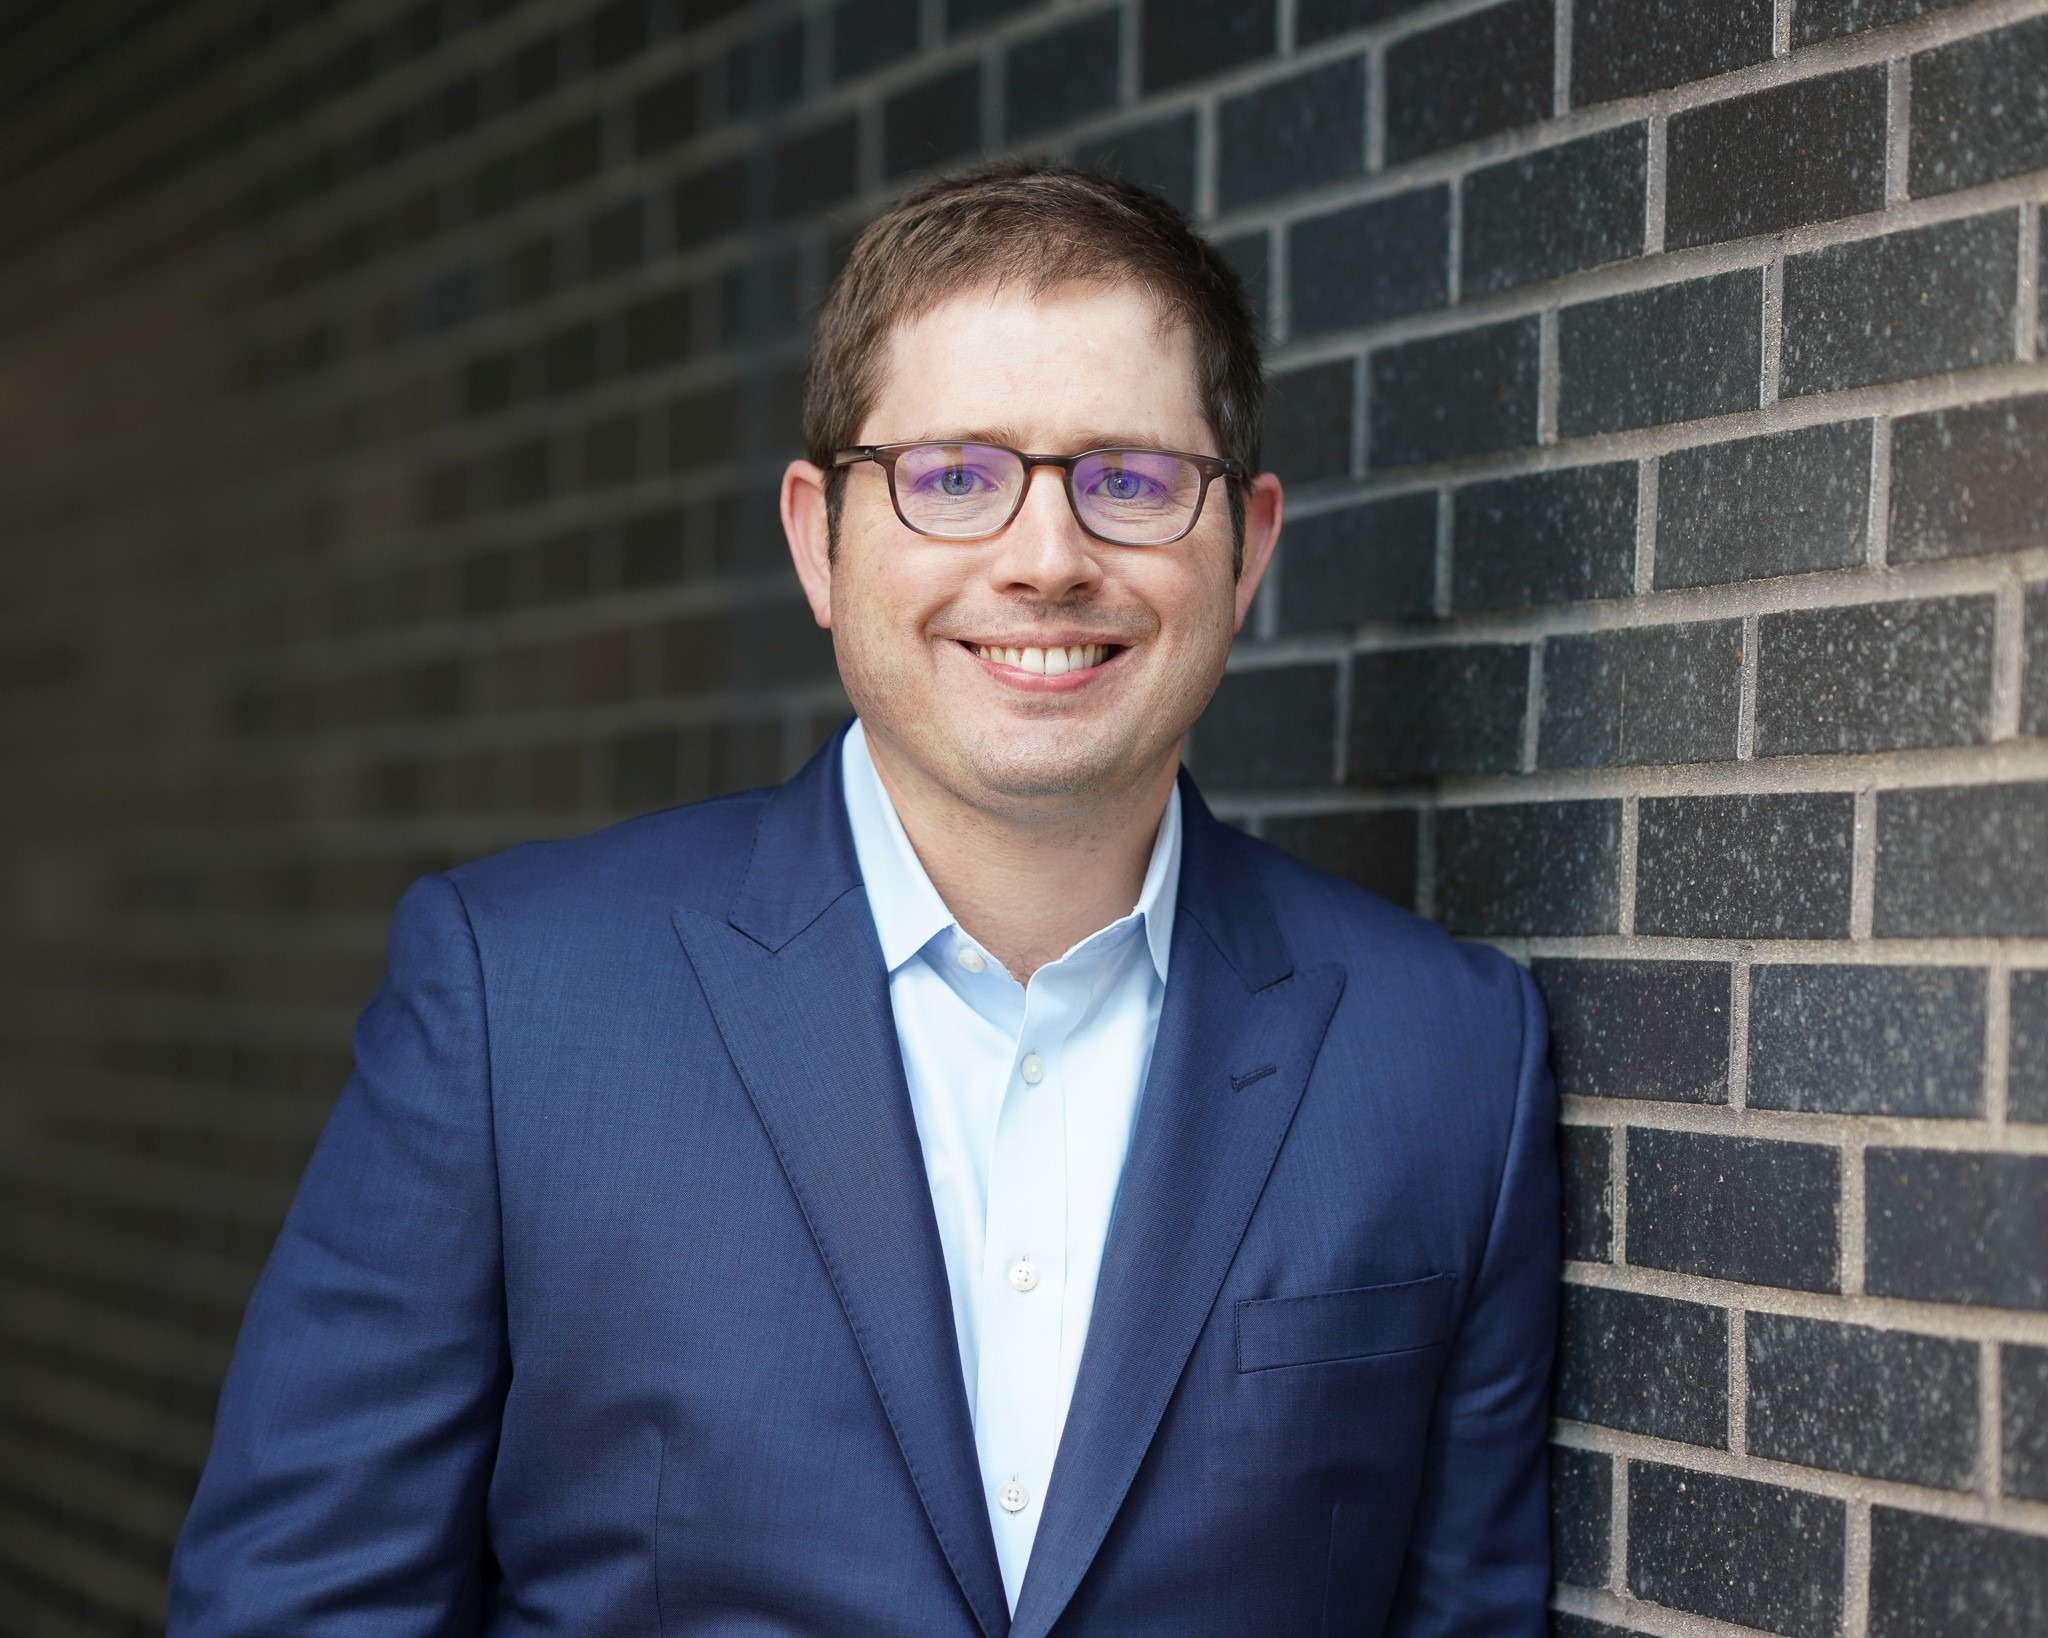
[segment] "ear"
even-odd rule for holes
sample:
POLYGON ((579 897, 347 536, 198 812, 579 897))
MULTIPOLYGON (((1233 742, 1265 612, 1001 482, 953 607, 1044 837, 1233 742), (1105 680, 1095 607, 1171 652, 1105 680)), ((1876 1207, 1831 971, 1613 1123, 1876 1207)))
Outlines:
POLYGON ((831 625, 830 602, 831 581, 830 542, 825 487, 827 474, 807 460, 791 461, 785 472, 780 493, 780 515, 797 573, 818 626, 829 629, 831 625))
POLYGON ((1285 501, 1280 480, 1271 471, 1258 474, 1248 485, 1245 498, 1245 527, 1242 566, 1235 590, 1235 612, 1234 633, 1241 630, 1262 579, 1270 564, 1279 538, 1285 501))

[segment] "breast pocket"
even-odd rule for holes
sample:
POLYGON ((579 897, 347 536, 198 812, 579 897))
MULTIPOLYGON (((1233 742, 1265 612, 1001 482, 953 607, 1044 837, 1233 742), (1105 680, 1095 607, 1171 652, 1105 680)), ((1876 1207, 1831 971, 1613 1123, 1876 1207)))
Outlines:
POLYGON ((1363 1358, 1441 1346, 1449 1341, 1456 1281, 1451 1274, 1439 1274, 1416 1280, 1298 1296, 1240 1300, 1236 1306, 1237 1363, 1240 1372, 1363 1358))

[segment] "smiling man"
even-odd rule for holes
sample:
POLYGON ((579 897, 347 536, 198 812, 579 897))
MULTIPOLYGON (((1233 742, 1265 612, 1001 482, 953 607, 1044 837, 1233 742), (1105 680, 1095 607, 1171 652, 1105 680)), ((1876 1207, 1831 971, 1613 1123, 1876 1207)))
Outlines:
POLYGON ((1180 742, 1212 694, 1280 534, 1281 486, 1258 462, 1263 395, 1255 333, 1237 277, 1168 205, 1134 188, 1068 170, 1010 166, 930 185, 866 230, 826 304, 781 511, 799 575, 858 715, 791 783, 484 861, 417 885, 396 917, 387 979, 357 1032, 357 1064, 249 1311, 207 1471, 174 1564, 173 1634, 720 1634, 1535 1638, 1546 1625, 1545 1427, 1557 1253, 1553 1107, 1539 1003, 1520 970, 1218 824, 1179 765, 1180 742))

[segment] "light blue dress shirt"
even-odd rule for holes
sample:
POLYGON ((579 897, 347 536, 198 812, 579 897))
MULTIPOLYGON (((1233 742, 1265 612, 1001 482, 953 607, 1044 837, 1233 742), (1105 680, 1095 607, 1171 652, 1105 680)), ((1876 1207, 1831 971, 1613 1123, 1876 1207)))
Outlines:
POLYGON ((939 1230, 987 1505, 1009 1604, 1015 1610, 1082 1355, 1107 1234, 1163 1003, 1180 866, 1181 816, 1178 788, 1169 796, 1134 910, 1019 982, 957 925, 912 848, 856 722, 844 740, 843 781, 853 840, 886 964, 893 1016, 939 1230))

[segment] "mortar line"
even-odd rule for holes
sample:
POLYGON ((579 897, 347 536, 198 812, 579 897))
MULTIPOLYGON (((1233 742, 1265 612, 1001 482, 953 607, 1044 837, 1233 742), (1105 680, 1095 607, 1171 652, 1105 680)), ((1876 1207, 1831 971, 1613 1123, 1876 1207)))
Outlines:
POLYGON ((1658 514, 1660 465, 1657 456, 1645 456, 1638 463, 1637 520, 1633 589, 1638 598, 1649 595, 1655 587, 1655 556, 1658 514))
POLYGON ((1668 116, 1658 112, 1651 116, 1647 123, 1646 144, 1644 257, 1661 255, 1664 251, 1667 184, 1668 116))
POLYGON ((1544 686, 1543 654, 1545 645, 1540 641, 1529 645, 1526 678, 1525 713, 1521 754, 1522 772, 1534 772, 1538 765, 1539 738, 1544 686))
POLYGON ((1764 266, 1760 372, 1759 408, 1767 409, 1779 401, 1783 343, 1783 301, 1784 257, 1776 256, 1764 266))
POLYGON ((1447 302, 1454 306, 1462 301, 1462 261, 1464 226, 1463 218, 1464 186, 1461 181, 1448 187, 1447 273, 1446 278, 1447 302))
POLYGON ((1386 83, 1384 43, 1376 43, 1366 54, 1366 118, 1365 169, 1369 176, 1385 169, 1386 83))
POLYGON ((1910 57, 1898 56, 1886 63, 1886 137, 1884 197, 1887 206, 1906 203, 1910 197, 1910 57))
POLYGON ((1983 1051, 1983 1104, 1988 1133, 1994 1142, 2005 1139, 2010 1107, 2011 1008, 2011 969, 2002 952, 1985 970, 1986 1012, 1983 1051))
POLYGON ((1120 66, 1117 104, 1120 109, 1128 109, 1143 100, 1140 73, 1141 36, 1140 31, 1140 0, 1126 0, 1120 9, 1120 66))
POLYGON ((1298 0, 1279 0, 1277 15, 1277 55, 1282 59, 1293 56, 1297 50, 1298 10, 1298 0))
POLYGON ((1610 1540, 1609 1577, 1607 1585, 1616 1595, 1627 1596, 1627 1565, 1629 1506, 1629 1461, 1625 1456, 1617 1454, 1610 1457, 1612 1468, 1611 1501, 1609 1528, 1610 1540))
POLYGON ((1352 362, 1352 413, 1353 419, 1348 456, 1348 474, 1355 479, 1369 471, 1370 443, 1369 419, 1372 405, 1370 391, 1371 371, 1369 358, 1358 358, 1352 362))
POLYGON ((1537 422, 1536 442, 1541 446, 1554 445, 1558 440, 1559 362, 1557 309, 1548 308, 1539 317, 1539 357, 1537 422))
POLYGON ((1618 937, 1631 938, 1634 933, 1638 878, 1639 834, 1639 798, 1632 794, 1623 797, 1617 853, 1617 909, 1616 932, 1618 937))
POLYGON ((1871 433, 1871 461, 1868 483, 1865 561, 1873 568, 1884 567, 1888 563, 1891 471, 1892 417, 1881 413, 1873 417, 1871 433))
POLYGON ((1332 765, 1335 783, 1341 786, 1348 781, 1348 753, 1352 699, 1352 656, 1347 652, 1339 661, 1335 685, 1337 689, 1333 719, 1332 765))
POLYGON ((1553 66, 1552 111, 1554 117, 1562 117, 1570 111, 1571 101, 1570 93, 1574 20, 1572 0, 1555 0, 1553 47, 1553 66))
POLYGON ((1728 1310, 1728 1449, 1731 1456, 1744 1457, 1748 1456, 1747 1398, 1748 1386, 1747 1347, 1747 1310, 1739 1304, 1728 1310))
POLYGON ((2033 361, 2038 349, 2039 302, 2038 269, 2040 260, 2042 208, 2028 201, 2020 206, 2018 289, 2015 314, 2015 353, 2020 360, 2033 361))
POLYGON ((1988 1338, 1980 1345, 1979 1366, 1979 1456, 1978 1491, 1994 1501, 2003 1495, 2003 1346, 1988 1338))
POLYGON ((2025 663, 2025 582, 2017 569, 2010 569, 1994 593, 1993 674, 1987 736, 1994 742, 2014 740, 2020 733, 2025 663))
POLYGON ((1432 805, 1425 805, 1418 811, 1414 895, 1417 913, 1427 920, 1435 917, 1435 874, 1437 815, 1438 810, 1432 805))
POLYGON ((1861 1295, 1864 1291, 1866 1274, 1866 1143, 1864 1134, 1852 1131, 1841 1152, 1841 1178, 1839 1240, 1841 1294, 1845 1296, 1861 1295))
POLYGON ((1773 9, 1772 44, 1772 54, 1775 59, 1789 56, 1791 45, 1792 0, 1774 0, 1773 9))
POLYGON ((1752 762, 1755 758, 1756 720, 1757 715, 1760 629, 1761 614, 1752 612, 1742 617, 1735 755, 1736 762, 1752 762))
POLYGON ((1871 1560, 1870 1541, 1872 1504, 1865 1498, 1851 1497, 1845 1506, 1844 1573, 1841 1638, 1867 1638, 1869 1614, 1869 1587, 1871 1560))
POLYGON ((1750 1054, 1749 1049, 1752 991, 1752 964, 1749 950, 1745 947, 1737 952, 1730 969, 1730 1012, 1728 1036, 1727 1083, 1728 1108, 1740 1112, 1747 1108, 1750 1054))
POLYGON ((1877 804, 1875 788, 1867 785, 1854 791, 1852 822, 1851 892, 1849 936, 1853 941, 1873 938, 1875 887, 1877 856, 1877 804))
POLYGON ((1439 619, 1447 619, 1451 616, 1454 591, 1454 503, 1452 491, 1446 484, 1436 490, 1435 537, 1433 568, 1432 612, 1439 619))
POLYGON ((979 59, 981 94, 981 137, 984 154, 1002 152, 1007 118, 1006 95, 1006 76, 1002 73, 1002 55, 994 50, 985 50, 979 59))
POLYGON ((1612 1222, 1612 1232, 1610 1250, 1611 1268, 1627 1268, 1628 1174, 1628 1141, 1630 1125, 1624 1120, 1614 1124, 1610 1178, 1612 1222))

